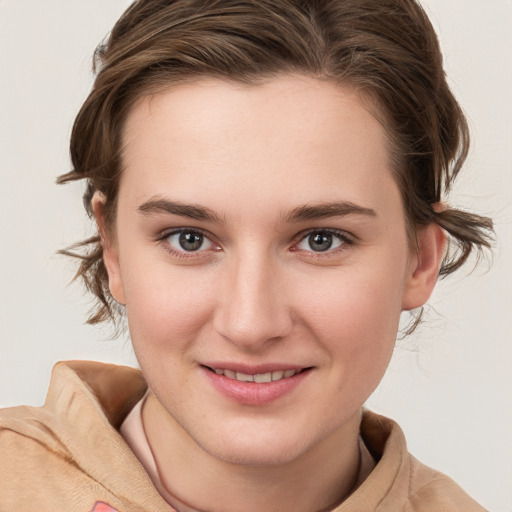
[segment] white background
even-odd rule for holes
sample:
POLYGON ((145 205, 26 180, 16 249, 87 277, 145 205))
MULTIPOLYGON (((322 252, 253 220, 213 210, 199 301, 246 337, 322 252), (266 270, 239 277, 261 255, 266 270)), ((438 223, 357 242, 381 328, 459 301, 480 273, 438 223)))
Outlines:
MULTIPOLYGON (((423 2, 440 34, 450 83, 469 117, 474 139, 472 153, 451 203, 493 216, 499 237, 491 270, 484 264, 468 277, 469 269, 442 283, 431 300, 432 308, 418 334, 400 343, 386 377, 369 402, 370 407, 399 421, 406 434, 410 449, 421 461, 449 474, 486 507, 495 512, 512 512, 512 377, 512 257, 511 253, 512 193, 512 2, 508 0, 430 0, 423 2)), ((73 273, 74 264, 54 253, 91 232, 81 205, 82 185, 54 186, 55 177, 69 170, 67 147, 72 121, 91 84, 90 59, 93 50, 129 2, 125 0, 0 0, 0 405, 42 405, 54 362, 66 359, 92 359, 136 365, 128 341, 107 341, 108 331, 82 325, 88 304, 78 285, 67 285, 73 273)))

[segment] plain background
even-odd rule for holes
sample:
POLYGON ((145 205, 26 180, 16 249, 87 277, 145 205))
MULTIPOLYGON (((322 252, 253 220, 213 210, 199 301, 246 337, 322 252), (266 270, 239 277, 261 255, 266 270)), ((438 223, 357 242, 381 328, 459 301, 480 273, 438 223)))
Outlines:
MULTIPOLYGON (((370 407, 399 421, 407 436, 410 451, 423 462, 447 473, 491 511, 511 512, 512 452, 512 322, 512 168, 510 154, 512 142, 512 4, 511 0, 425 0, 424 4, 440 36, 449 80, 470 121, 474 141, 471 154, 451 203, 494 217, 499 238, 491 268, 485 262, 470 275, 471 266, 440 284, 430 303, 424 325, 417 334, 399 343, 387 376, 369 401, 370 407)), ((82 324, 89 304, 78 285, 68 285, 75 264, 54 253, 92 231, 81 204, 82 185, 55 186, 55 177, 69 169, 67 147, 72 121, 92 82, 90 55, 129 2, 125 0, 0 0, 0 406, 43 403, 53 363, 67 359, 90 359, 136 365, 128 340, 107 341, 108 331, 82 324)))

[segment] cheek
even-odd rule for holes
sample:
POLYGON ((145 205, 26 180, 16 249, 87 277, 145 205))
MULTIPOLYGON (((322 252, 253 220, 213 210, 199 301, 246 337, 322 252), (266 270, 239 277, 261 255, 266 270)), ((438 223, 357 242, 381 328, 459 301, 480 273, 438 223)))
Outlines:
MULTIPOLYGON (((354 381, 361 379, 368 381, 369 388, 373 386, 371 375, 377 380, 381 378, 389 361, 395 344, 401 310, 401 296, 403 279, 400 270, 393 271, 393 266, 385 265, 381 268, 371 268, 367 266, 359 271, 355 268, 345 269, 323 281, 317 282, 315 287, 310 288, 307 300, 303 302, 303 309, 306 322, 327 353, 331 354, 331 365, 344 368, 337 374, 354 381)), ((304 290, 297 292, 304 294, 304 290)))
POLYGON ((382 331, 387 332, 396 326, 401 312, 401 301, 403 286, 403 278, 401 274, 392 270, 384 265, 383 270, 366 268, 360 271, 352 267, 345 269, 316 281, 313 287, 306 283, 308 291, 299 289, 298 294, 304 296, 303 305, 304 310, 310 312, 310 319, 327 330, 336 326, 344 331, 345 337, 353 333, 355 339, 360 338, 355 334, 363 332, 372 333, 382 336, 382 331))
POLYGON ((139 272, 140 265, 135 262, 125 267, 123 278, 125 284, 126 306, 127 317, 133 344, 136 351, 142 349, 147 352, 153 348, 168 351, 176 350, 194 339, 205 325, 211 311, 213 290, 211 284, 206 278, 196 273, 192 276, 186 269, 174 268, 159 262, 146 266, 144 271, 139 272))

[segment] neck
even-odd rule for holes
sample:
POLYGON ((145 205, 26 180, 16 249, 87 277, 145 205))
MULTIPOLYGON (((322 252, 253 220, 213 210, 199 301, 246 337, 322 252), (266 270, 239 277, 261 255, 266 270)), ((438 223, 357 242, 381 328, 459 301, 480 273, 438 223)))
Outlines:
POLYGON ((147 438, 153 453, 163 487, 161 491, 165 499, 180 512, 250 512, 264 510, 293 510, 297 512, 330 510, 344 500, 361 481, 361 465, 359 443, 359 430, 360 416, 359 411, 339 430, 329 435, 319 443, 291 461, 282 464, 262 465, 249 465, 226 462, 208 453, 187 434, 166 411, 155 396, 150 393, 143 409, 143 421, 147 438))

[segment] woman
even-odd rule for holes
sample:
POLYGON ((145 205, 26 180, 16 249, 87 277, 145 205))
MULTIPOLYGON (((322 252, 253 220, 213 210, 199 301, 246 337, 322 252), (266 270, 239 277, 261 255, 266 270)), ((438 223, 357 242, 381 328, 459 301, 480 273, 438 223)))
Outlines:
POLYGON ((454 483, 409 456, 399 427, 361 408, 382 377, 392 353, 401 312, 422 308, 440 275, 451 273, 464 263, 472 250, 489 246, 490 220, 451 208, 443 201, 463 163, 468 147, 466 122, 444 79, 437 39, 422 9, 413 2, 208 2, 204 3, 143 1, 135 3, 116 24, 106 45, 98 50, 98 78, 76 120, 71 143, 74 170, 59 180, 87 179, 86 207, 96 220, 99 235, 85 242, 79 274, 99 300, 90 322, 116 321, 125 309, 132 341, 142 372, 88 363, 62 364, 56 368, 47 404, 42 410, 15 409, 3 412, 1 444, 11 475, 1 484, 2 509, 145 510, 368 510, 483 510, 454 483), (446 252, 447 235, 459 252, 446 252))

